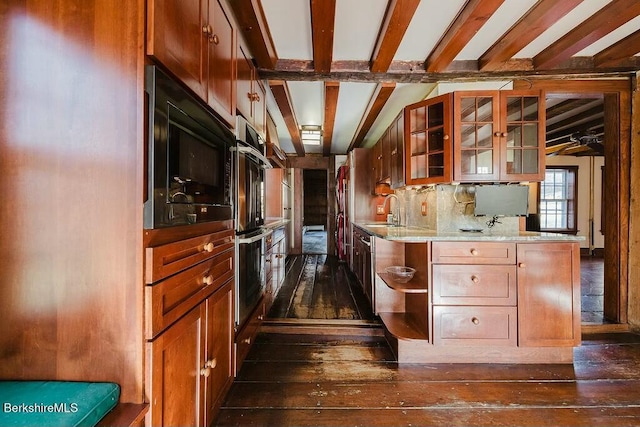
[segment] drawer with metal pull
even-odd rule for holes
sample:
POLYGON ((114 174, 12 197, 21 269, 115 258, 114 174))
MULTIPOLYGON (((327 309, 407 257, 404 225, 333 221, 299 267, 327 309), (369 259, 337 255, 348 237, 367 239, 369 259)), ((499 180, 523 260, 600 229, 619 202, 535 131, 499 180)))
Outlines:
POLYGON ((438 264, 515 264, 516 260, 516 244, 504 242, 433 242, 432 247, 432 262, 438 264))
POLYGON ((503 305, 516 306, 516 265, 460 265, 444 264, 442 265, 433 265, 433 287, 432 300, 433 304, 470 305, 503 305))
POLYGON ((517 307, 463 306, 433 306, 434 322, 434 345, 485 346, 517 346, 517 307))

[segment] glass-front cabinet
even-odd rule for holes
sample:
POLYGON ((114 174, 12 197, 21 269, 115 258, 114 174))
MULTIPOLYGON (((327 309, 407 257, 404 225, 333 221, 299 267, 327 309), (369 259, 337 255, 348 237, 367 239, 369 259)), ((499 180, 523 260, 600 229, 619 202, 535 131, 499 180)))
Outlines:
POLYGON ((405 185, 439 184, 451 182, 452 172, 452 125, 451 110, 452 94, 446 94, 406 106, 404 111, 405 139, 405 185))
POLYGON ((466 91, 454 93, 454 182, 505 182, 542 180, 544 171, 545 119, 544 101, 538 91, 466 91))

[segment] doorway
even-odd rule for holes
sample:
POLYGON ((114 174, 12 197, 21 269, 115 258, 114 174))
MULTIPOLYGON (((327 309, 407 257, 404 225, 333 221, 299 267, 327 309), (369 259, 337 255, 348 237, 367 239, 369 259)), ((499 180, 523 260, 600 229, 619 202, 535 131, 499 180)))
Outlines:
POLYGON ((326 170, 321 170, 305 169, 303 172, 303 195, 302 254, 327 254, 327 221, 328 217, 327 176, 326 170))

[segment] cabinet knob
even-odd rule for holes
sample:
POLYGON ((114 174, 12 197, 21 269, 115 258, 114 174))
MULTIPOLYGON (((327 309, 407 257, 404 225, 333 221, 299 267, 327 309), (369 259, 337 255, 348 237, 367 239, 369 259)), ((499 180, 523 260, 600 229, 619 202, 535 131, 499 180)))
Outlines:
POLYGON ((474 283, 478 283, 479 281, 479 280, 478 276, 474 275, 471 276, 471 281, 474 283))
POLYGON ((208 360, 205 364, 205 368, 209 368, 214 369, 217 365, 217 358, 215 358, 208 360))
POLYGON ((477 249, 474 248, 470 250, 471 255, 475 256, 479 254, 478 253, 477 249))
POLYGON ((271 259, 270 258, 266 258, 265 261, 265 262, 270 263, 271 263, 271 259))
POLYGON ((449 138, 449 135, 445 135, 447 134, 443 135, 443 140, 449 140, 450 136, 449 138))
POLYGON ((211 253, 214 249, 214 244, 210 242, 203 246, 203 251, 206 252, 211 253))
POLYGON ((508 133, 507 135, 507 132, 502 132, 500 136, 505 137, 507 137, 508 133))
POLYGON ((258 315, 257 318, 258 320, 262 321, 264 318, 264 316, 262 315, 258 315))
POLYGON ((206 25, 202 27, 202 33, 208 36, 212 33, 212 29, 211 25, 206 25))
POLYGON ((210 275, 205 275, 203 278, 203 283, 207 285, 211 285, 213 282, 213 277, 210 275))
POLYGON ((480 322, 478 318, 477 317, 473 317, 471 320, 471 321, 474 325, 478 325, 480 322))
POLYGON ((200 375, 206 378, 210 376, 210 369, 209 367, 205 367, 200 370, 200 375))
POLYGON ((501 133, 499 132, 494 132, 494 136, 496 137, 500 137, 501 133))
POLYGON ((522 262, 518 264, 518 267, 521 268, 525 268, 526 266, 526 264, 522 262))
POLYGON ((218 45, 219 43, 219 39, 217 35, 218 34, 214 34, 214 35, 210 37, 209 41, 215 45, 218 45))
POLYGON ((243 343, 248 345, 249 344, 251 343, 251 338, 247 338, 242 341, 243 343))

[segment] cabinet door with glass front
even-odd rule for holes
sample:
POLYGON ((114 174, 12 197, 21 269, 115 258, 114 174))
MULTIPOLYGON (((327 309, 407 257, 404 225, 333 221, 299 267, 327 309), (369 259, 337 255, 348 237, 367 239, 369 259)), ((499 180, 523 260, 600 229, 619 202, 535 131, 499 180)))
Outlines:
POLYGON ((451 110, 452 94, 447 94, 423 101, 405 107, 404 114, 405 154, 405 185, 418 185, 444 183, 451 182, 452 172, 452 129, 451 110))
POLYGON ((500 93, 500 110, 501 126, 499 130, 501 141, 501 150, 500 181, 544 181, 545 161, 545 112, 544 99, 538 91, 505 91, 500 93))
POLYGON ((497 91, 466 91, 455 93, 454 110, 455 145, 454 150, 455 165, 454 172, 454 180, 458 182, 473 182, 498 181, 500 176, 500 149, 499 96, 497 91))

